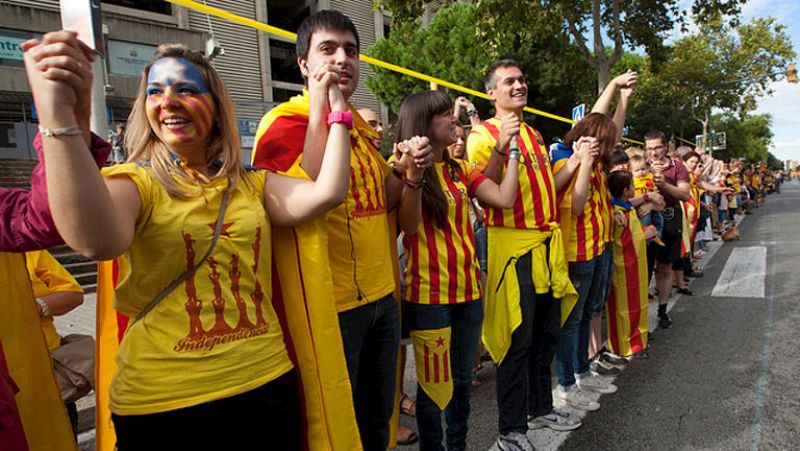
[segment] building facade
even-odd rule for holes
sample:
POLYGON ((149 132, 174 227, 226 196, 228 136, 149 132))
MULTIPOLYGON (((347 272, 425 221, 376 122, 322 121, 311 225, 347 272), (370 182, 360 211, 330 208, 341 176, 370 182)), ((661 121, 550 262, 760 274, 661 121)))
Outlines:
MULTIPOLYGON (((302 91, 303 82, 296 64, 295 46, 293 42, 159 0, 105 0, 101 2, 105 47, 107 113, 110 127, 126 120, 138 87, 139 77, 155 51, 158 44, 167 42, 182 43, 194 49, 203 50, 211 37, 225 50, 212 61, 226 82, 234 102, 243 146, 243 156, 248 162, 258 120, 271 107, 302 91)), ((0 158, 35 158, 30 143, 36 131, 36 115, 23 67, 20 43, 61 27, 59 0, 2 0, 0 4, 0 158)), ((388 32, 388 15, 373 8, 373 0, 206 0, 205 4, 251 19, 295 32, 300 23, 310 14, 321 9, 336 9, 351 17, 359 32, 362 51, 388 32)), ((371 94, 363 81, 373 73, 368 66, 361 62, 361 83, 351 99, 356 107, 368 107, 380 112, 386 123, 389 113, 371 94)))

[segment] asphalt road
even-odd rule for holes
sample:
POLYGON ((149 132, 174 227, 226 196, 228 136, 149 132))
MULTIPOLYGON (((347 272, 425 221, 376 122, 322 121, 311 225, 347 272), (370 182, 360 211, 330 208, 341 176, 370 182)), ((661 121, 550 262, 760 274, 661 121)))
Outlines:
MULTIPOLYGON (((695 296, 673 298, 671 314, 675 325, 669 330, 656 330, 648 359, 632 362, 615 382, 620 387, 617 394, 600 397, 601 409, 585 416, 581 428, 568 434, 541 430, 528 432, 538 449, 587 450, 621 450, 638 449, 665 450, 793 450, 800 449, 800 297, 800 278, 796 274, 800 266, 800 182, 784 184, 782 194, 767 196, 768 203, 746 217, 739 227, 742 233, 740 241, 714 245, 716 253, 706 258, 703 277, 691 283, 695 296), (734 248, 766 248, 766 266, 756 260, 746 268, 742 284, 716 290, 726 296, 712 296, 715 286, 732 279, 721 276, 734 248), (735 297, 753 295, 752 284, 763 284, 764 297, 735 297)), ((493 367, 489 367, 478 373, 483 382, 474 392, 468 442, 472 450, 490 450, 497 436, 497 415, 493 367)), ((414 394, 413 370, 406 373, 407 392, 414 394)), ((742 249, 733 255, 759 255, 759 249, 742 249)), ((401 416, 401 424, 416 428, 413 417, 401 416)), ((727 272, 737 271, 732 262, 727 272)), ((413 444, 400 450, 417 449, 413 444)))

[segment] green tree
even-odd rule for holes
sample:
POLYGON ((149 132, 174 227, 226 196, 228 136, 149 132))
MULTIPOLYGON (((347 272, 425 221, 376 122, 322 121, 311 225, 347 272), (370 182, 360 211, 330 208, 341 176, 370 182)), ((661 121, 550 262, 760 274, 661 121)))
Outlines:
MULTIPOLYGON (((621 0, 529 0, 510 2, 506 0, 476 0, 480 14, 488 27, 485 32, 507 35, 507 27, 514 27, 514 22, 530 25, 529 16, 544 11, 555 18, 544 29, 553 34, 562 32, 570 35, 586 63, 595 70, 597 78, 597 93, 601 92, 611 79, 613 66, 621 59, 625 49, 642 47, 655 60, 659 60, 665 49, 664 41, 677 24, 685 27, 687 15, 680 7, 682 2, 678 0, 650 0, 625 2, 621 0), (590 32, 592 39, 591 49, 586 36, 590 32)), ((736 25, 741 5, 747 0, 693 0, 691 12, 696 24, 727 19, 736 25)), ((396 20, 403 21, 419 17, 424 11, 426 2, 422 0, 376 0, 376 4, 393 12, 396 20)), ((521 30, 520 39, 525 40, 532 33, 540 33, 541 28, 531 26, 521 30)))
POLYGON ((768 150, 772 142, 773 134, 771 130, 772 118, 769 114, 753 115, 746 114, 742 115, 728 113, 713 116, 712 121, 715 132, 726 132, 726 140, 727 148, 723 150, 714 152, 714 157, 726 160, 743 157, 750 163, 754 163, 767 160, 769 154, 768 150))
POLYGON ((701 27, 698 33, 679 39, 668 53, 666 62, 657 67, 649 56, 644 70, 640 71, 641 81, 632 102, 629 124, 636 135, 653 128, 658 128, 672 135, 690 137, 708 130, 709 118, 712 110, 746 113, 754 109, 757 97, 770 94, 769 83, 779 77, 778 73, 795 54, 784 27, 771 18, 754 20, 735 29, 719 21, 701 27))
MULTIPOLYGON (((502 58, 514 58, 522 67, 529 85, 529 104, 546 111, 568 117, 572 107, 582 99, 593 97, 593 81, 590 73, 580 69, 582 63, 580 53, 563 34, 555 38, 549 33, 540 30, 537 40, 511 38, 528 32, 522 30, 521 22, 515 23, 521 28, 504 28, 501 34, 509 38, 498 39, 496 35, 486 35, 482 31, 488 27, 479 11, 479 5, 459 3, 440 9, 427 26, 422 28, 418 20, 404 22, 396 25, 387 39, 380 40, 367 50, 368 55, 479 91, 484 92, 483 74, 491 64, 502 58)), ((376 68, 374 76, 366 80, 366 84, 377 97, 394 111, 398 111, 402 100, 412 92, 428 89, 427 83, 389 71, 376 68)), ((569 128, 568 124, 528 117, 528 121, 535 120, 536 126, 548 140, 555 136, 562 136, 569 128)), ((528 27, 544 30, 553 19, 551 13, 544 13, 537 16, 532 13, 528 27)), ((480 99, 472 99, 483 118, 493 115, 490 102, 480 99)))

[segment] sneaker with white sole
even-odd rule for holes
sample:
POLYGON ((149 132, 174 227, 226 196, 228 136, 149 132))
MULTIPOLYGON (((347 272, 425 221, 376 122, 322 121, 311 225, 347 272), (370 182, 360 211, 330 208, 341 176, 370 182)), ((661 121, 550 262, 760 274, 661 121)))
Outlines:
POLYGON ((556 390, 557 398, 566 404, 577 409, 585 411, 595 411, 600 409, 600 403, 590 398, 587 393, 582 390, 576 385, 573 385, 569 387, 558 386, 556 390))
POLYGON ((511 432, 507 434, 501 434, 496 442, 497 448, 501 451, 535 451, 535 448, 528 438, 526 434, 515 432, 511 432))
POLYGON ((590 369, 592 373, 601 376, 608 376, 615 377, 621 375, 622 371, 622 368, 604 361, 599 358, 594 358, 590 363, 590 369))
POLYGON ((563 410, 554 409, 548 414, 533 418, 529 416, 528 425, 530 429, 538 429, 546 427, 556 431, 570 431, 579 428, 582 424, 580 419, 563 410))
POLYGON ((612 394, 617 392, 618 387, 600 377, 593 375, 582 376, 577 378, 577 384, 580 389, 594 392, 602 394, 612 394))
POLYGON ((613 365, 619 365, 623 366, 629 363, 630 359, 625 357, 620 356, 609 351, 606 350, 600 353, 600 360, 609 363, 613 365))

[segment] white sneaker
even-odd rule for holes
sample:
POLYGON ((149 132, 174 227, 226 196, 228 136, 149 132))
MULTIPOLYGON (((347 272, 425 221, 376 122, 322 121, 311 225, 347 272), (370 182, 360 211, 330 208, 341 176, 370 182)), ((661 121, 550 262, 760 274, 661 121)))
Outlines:
POLYGON ((569 387, 563 387, 559 385, 556 391, 558 400, 559 399, 568 405, 580 410, 589 411, 595 411, 600 409, 600 404, 596 401, 588 397, 587 393, 581 390, 576 384, 569 387))
POLYGON ((577 378, 577 384, 580 389, 591 391, 602 394, 612 394, 617 392, 618 387, 598 376, 592 375, 582 376, 577 378))
POLYGON ((546 427, 556 431, 570 431, 579 428, 582 424, 580 419, 565 410, 554 409, 548 414, 533 418, 529 416, 528 423, 529 429, 538 429, 546 427))
POLYGON ((501 434, 496 442, 497 448, 501 451, 535 451, 535 448, 528 438, 526 434, 515 432, 511 432, 507 434, 501 434))

